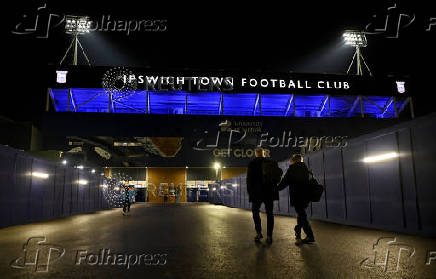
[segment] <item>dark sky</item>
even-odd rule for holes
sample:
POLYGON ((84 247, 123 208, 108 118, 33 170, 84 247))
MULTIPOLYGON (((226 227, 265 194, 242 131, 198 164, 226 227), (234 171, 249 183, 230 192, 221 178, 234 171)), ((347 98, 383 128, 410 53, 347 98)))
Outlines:
MULTIPOLYGON (((93 65, 147 66, 154 68, 190 68, 210 70, 225 69, 248 71, 313 72, 344 73, 353 54, 353 48, 344 47, 341 36, 344 29, 364 29, 369 23, 368 32, 376 28, 383 29, 387 15, 389 15, 386 31, 367 36, 369 46, 362 51, 374 75, 399 74, 411 75, 415 85, 415 99, 417 114, 421 115, 435 110, 431 102, 436 94, 432 81, 435 77, 435 49, 436 25, 429 31, 425 31, 429 26, 431 17, 436 17, 436 10, 415 1, 412 5, 398 1, 378 1, 372 4, 365 2, 359 8, 356 1, 349 1, 346 5, 339 3, 320 3, 313 1, 304 1, 300 4, 265 1, 258 3, 236 6, 236 1, 226 2, 182 4, 171 1, 117 1, 109 2, 85 1, 13 1, 9 9, 5 10, 8 28, 3 44, 7 48, 2 50, 7 62, 4 99, 0 106, 0 114, 19 120, 31 120, 41 114, 45 101, 44 69, 46 65, 59 63, 71 40, 64 32, 63 25, 55 26, 57 17, 53 16, 47 38, 35 38, 45 35, 48 14, 62 15, 67 14, 88 15, 94 20, 101 20, 102 16, 110 15, 112 19, 137 21, 153 19, 165 21, 166 31, 160 32, 137 31, 127 35, 125 31, 111 32, 93 32, 80 39, 93 65), (33 23, 38 8, 45 3, 47 7, 38 11, 40 24, 36 33, 21 35, 11 33, 33 23)), ((80 64, 86 62, 80 57, 80 64)))

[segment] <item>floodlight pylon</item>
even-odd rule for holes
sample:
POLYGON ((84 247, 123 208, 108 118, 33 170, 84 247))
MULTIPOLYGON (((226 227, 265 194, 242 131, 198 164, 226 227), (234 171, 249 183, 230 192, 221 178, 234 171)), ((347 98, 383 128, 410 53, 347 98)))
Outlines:
POLYGON ((355 52, 354 52, 352 60, 347 70, 347 74, 349 74, 353 64, 356 59, 356 75, 363 75, 363 70, 362 63, 363 61, 363 64, 366 68, 370 76, 372 76, 372 75, 371 71, 364 58, 361 51, 361 48, 367 46, 367 42, 365 34, 361 31, 351 30, 346 30, 343 35, 345 42, 346 45, 349 45, 355 47, 355 52))
POLYGON ((73 65, 77 65, 78 47, 79 46, 89 66, 91 65, 89 60, 81 43, 78 37, 79 35, 89 33, 90 23, 88 16, 78 16, 66 15, 66 22, 65 29, 67 34, 73 35, 73 38, 69 46, 59 64, 61 65, 65 59, 71 48, 74 46, 73 55, 73 65))

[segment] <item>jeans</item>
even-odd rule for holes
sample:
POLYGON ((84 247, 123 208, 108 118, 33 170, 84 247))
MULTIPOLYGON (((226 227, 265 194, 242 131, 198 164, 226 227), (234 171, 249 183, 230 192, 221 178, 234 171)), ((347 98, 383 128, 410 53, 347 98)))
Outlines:
POLYGON ((123 204, 123 211, 125 214, 126 210, 128 212, 130 212, 130 203, 131 205, 130 201, 124 201, 123 204))
POLYGON ((294 228, 296 237, 301 239, 301 230, 302 228, 304 232, 308 238, 314 238, 313 232, 310 225, 308 219, 307 221, 306 207, 302 206, 295 206, 295 210, 297 214, 297 224, 294 228))
POLYGON ((274 226, 273 203, 273 200, 269 200, 267 201, 253 201, 252 204, 252 211, 255 228, 256 232, 261 233, 262 229, 261 225, 260 210, 261 204, 264 203, 265 205, 266 212, 267 216, 267 236, 272 237, 273 230, 274 226))

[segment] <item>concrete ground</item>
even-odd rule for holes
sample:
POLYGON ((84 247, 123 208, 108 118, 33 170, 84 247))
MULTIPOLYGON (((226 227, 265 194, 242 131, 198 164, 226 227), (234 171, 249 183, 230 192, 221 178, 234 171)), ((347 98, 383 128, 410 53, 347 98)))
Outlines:
MULTIPOLYGON (((294 217, 276 216, 275 222, 274 241, 270 247, 263 241, 260 245, 253 242, 254 232, 250 211, 207 204, 154 204, 137 204, 132 206, 130 216, 123 216, 120 208, 49 221, 0 229, 0 278, 209 278, 436 278, 436 239, 413 236, 390 232, 358 228, 311 220, 317 242, 311 245, 295 246, 291 230, 297 221, 294 217), (435 259, 427 265, 427 256, 435 259), (392 239, 382 237, 397 237, 394 243, 392 239), (30 239, 27 246, 22 246, 30 239), (372 246, 380 239, 378 245, 372 246)), ((266 229, 266 216, 262 215, 263 228, 266 229)))

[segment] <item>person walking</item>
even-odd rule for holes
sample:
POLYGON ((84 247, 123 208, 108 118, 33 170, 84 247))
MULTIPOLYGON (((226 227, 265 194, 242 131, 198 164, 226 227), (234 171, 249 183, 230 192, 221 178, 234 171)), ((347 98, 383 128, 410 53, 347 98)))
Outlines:
POLYGON ((123 214, 124 216, 127 215, 128 212, 130 212, 131 199, 130 195, 129 188, 128 186, 125 186, 124 189, 122 196, 123 202, 123 214))
POLYGON ((278 200, 278 193, 275 188, 280 179, 282 173, 280 168, 278 166, 277 162, 265 158, 265 152, 261 147, 255 148, 255 158, 249 163, 247 173, 247 189, 249 200, 252 204, 252 213, 256 234, 254 239, 257 243, 263 238, 261 225, 260 210, 261 204, 264 203, 267 216, 267 237, 266 241, 268 245, 272 243, 272 239, 274 224, 273 206, 274 200, 278 200), (280 172, 275 175, 277 177, 275 183, 274 180, 274 172, 278 170, 280 172))
POLYGON ((314 242, 315 240, 313 232, 307 217, 306 210, 310 202, 309 185, 309 178, 310 172, 309 170, 303 161, 303 157, 299 154, 294 154, 290 160, 290 165, 287 171, 277 187, 277 191, 280 191, 289 186, 290 204, 294 207, 297 214, 297 224, 294 228, 296 241, 295 242, 296 245, 306 244, 314 242), (307 238, 301 239, 301 230, 302 228, 307 238))

